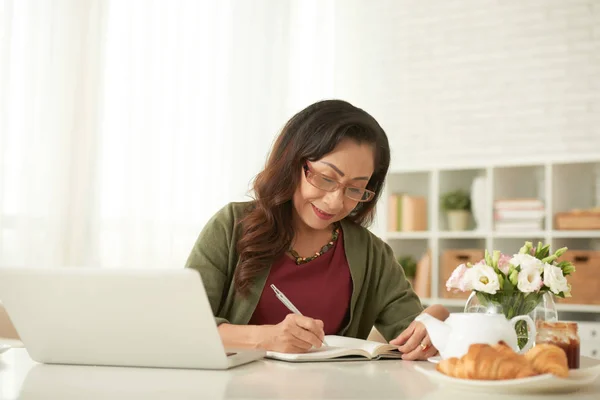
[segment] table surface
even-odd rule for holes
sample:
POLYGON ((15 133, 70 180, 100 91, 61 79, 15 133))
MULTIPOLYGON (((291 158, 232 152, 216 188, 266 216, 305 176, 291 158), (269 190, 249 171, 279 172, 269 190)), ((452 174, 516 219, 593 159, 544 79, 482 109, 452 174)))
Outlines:
POLYGON ((510 396, 499 394, 472 394, 450 390, 432 383, 413 366, 417 365, 427 368, 435 368, 434 364, 427 362, 411 362, 395 360, 352 362, 290 363, 268 360, 261 360, 225 371, 80 366, 39 364, 30 359, 25 349, 15 348, 0 355, 0 400, 27 399, 166 399, 190 398, 225 399, 429 399, 489 400, 510 398, 596 400, 600 398, 600 378, 590 387, 576 393, 560 395, 510 396))

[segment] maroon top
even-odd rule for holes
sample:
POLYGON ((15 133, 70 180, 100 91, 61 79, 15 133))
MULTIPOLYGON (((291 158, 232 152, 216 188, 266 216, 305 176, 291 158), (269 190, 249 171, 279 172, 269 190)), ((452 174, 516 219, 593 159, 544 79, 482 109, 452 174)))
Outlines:
POLYGON ((296 307, 303 315, 323 321, 325 334, 338 334, 347 322, 347 318, 352 292, 352 282, 349 267, 344 248, 341 228, 340 233, 334 246, 317 258, 307 263, 296 265, 295 261, 287 255, 282 255, 272 266, 264 288, 256 308, 249 322, 250 325, 278 324, 291 312, 278 300, 270 286, 273 283, 296 307))

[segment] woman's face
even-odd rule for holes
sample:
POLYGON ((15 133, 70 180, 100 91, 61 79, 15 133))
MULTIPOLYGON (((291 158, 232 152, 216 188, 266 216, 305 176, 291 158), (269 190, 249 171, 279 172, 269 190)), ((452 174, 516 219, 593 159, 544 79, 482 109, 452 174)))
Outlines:
MULTIPOLYGON (((322 190, 312 185, 307 179, 304 169, 297 172, 302 174, 299 186, 296 189, 293 199, 295 220, 305 226, 317 230, 330 229, 331 224, 341 220, 351 213, 358 203, 344 195, 345 188, 343 186, 332 192, 322 190)), ((319 160, 308 162, 310 169, 344 185, 361 188, 365 188, 374 170, 374 150, 371 144, 358 144, 355 140, 345 139, 336 146, 333 151, 319 160)))

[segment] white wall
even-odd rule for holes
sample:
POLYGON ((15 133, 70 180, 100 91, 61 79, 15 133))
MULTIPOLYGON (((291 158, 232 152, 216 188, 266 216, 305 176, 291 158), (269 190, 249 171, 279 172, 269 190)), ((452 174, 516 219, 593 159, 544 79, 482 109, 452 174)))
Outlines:
POLYGON ((507 159, 527 159, 534 154, 546 157, 559 157, 563 154, 600 152, 600 0, 529 0, 517 1, 461 0, 411 1, 384 0, 374 1, 338 0, 336 12, 336 93, 371 112, 381 123, 392 141, 393 167, 400 168, 492 162, 507 159))

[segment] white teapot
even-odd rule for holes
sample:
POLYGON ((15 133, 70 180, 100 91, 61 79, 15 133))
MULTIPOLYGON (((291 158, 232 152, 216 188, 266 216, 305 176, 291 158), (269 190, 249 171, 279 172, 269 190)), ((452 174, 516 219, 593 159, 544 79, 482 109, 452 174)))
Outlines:
POLYGON ((425 326, 432 343, 438 350, 443 359, 454 357, 460 358, 467 353, 471 344, 480 343, 494 345, 501 341, 505 343, 517 352, 523 353, 532 348, 536 333, 534 321, 528 316, 518 316, 508 320, 501 314, 457 313, 453 313, 443 322, 423 312, 416 320, 422 322, 425 326), (515 326, 516 322, 525 320, 529 328, 529 336, 526 345, 519 351, 515 326))

